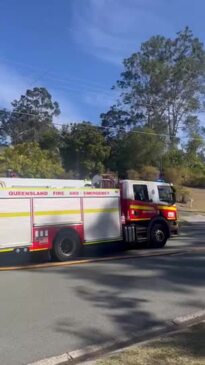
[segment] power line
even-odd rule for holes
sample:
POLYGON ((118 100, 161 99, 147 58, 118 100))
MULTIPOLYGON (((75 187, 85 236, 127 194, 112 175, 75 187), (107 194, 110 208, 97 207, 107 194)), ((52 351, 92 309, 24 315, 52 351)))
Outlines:
MULTIPOLYGON (((78 78, 65 77, 64 79, 57 77, 50 76, 49 72, 48 74, 47 72, 46 78, 53 81, 57 81, 66 84, 66 85, 78 82, 78 84, 82 86, 84 88, 86 88, 86 90, 96 91, 100 92, 101 91, 105 94, 110 94, 112 90, 109 91, 106 87, 103 87, 99 85, 88 81, 84 79, 78 78), (79 83, 80 81, 80 84, 79 83)), ((71 87, 72 89, 72 86, 71 87)), ((79 91, 79 88, 78 89, 79 91)))
MULTIPOLYGON (((150 132, 135 130, 131 130, 126 133, 133 134, 150 135, 164 137, 169 137, 170 139, 170 135, 165 133, 160 133, 153 131, 154 132, 150 132)), ((45 114, 40 112, 37 114, 33 113, 17 112, 9 111, 8 109, 4 109, 5 112, 12 114, 16 114, 28 116, 39 116, 39 114, 45 114)), ((53 125, 58 127, 60 126, 61 128, 65 126, 71 126, 74 124, 76 124, 76 122, 72 122, 65 124, 62 123, 52 122, 53 125)), ((114 127, 112 128, 103 126, 99 126, 95 124, 92 125, 101 130, 108 130, 113 129, 114 131, 114 127)), ((193 140, 201 140, 201 138, 193 137, 195 138, 190 138, 193 140)), ((181 136, 180 139, 186 139, 189 137, 183 136, 181 136)), ((181 128, 183 128, 182 126, 181 128)))
MULTIPOLYGON (((38 118, 39 114, 45 115, 44 114, 43 112, 34 113, 22 112, 15 111, 11 111, 5 108, 0 108, 7 113, 12 114, 16 114, 28 116, 37 116, 38 118)), ((1 111, 0 109, 0 113, 1 115, 1 111)))
MULTIPOLYGON (((42 115, 40 114, 44 115, 44 113, 43 112, 33 113, 24 112, 12 111, 7 110, 9 109, 3 108, 2 109, 3 111, 10 114, 10 115, 14 114, 26 116, 39 117, 39 115, 42 115)), ((52 122, 53 125, 61 126, 65 125, 61 123, 52 122)), ((0 110, 0 116, 1 114, 1 108, 0 110)), ((70 124, 72 124, 71 122, 70 124)))
MULTIPOLYGON (((12 114, 16 114, 28 116, 39 116, 40 114, 44 115, 44 112, 40 112, 40 111, 37 113, 20 112, 16 111, 10 111, 9 109, 1 107, 0 109, 0 113, 1 115, 1 110, 5 111, 7 113, 12 114)), ((100 126, 100 128, 108 129, 112 129, 110 127, 100 126)), ((182 128, 184 127, 180 127, 178 128, 182 128)), ((53 123, 56 124, 58 123, 53 123)), ((61 123, 60 125, 62 125, 61 123)), ((155 133, 154 131, 153 133, 155 133)), ((114 127, 113 128, 114 130, 114 127)))
MULTIPOLYGON (((51 72, 46 68, 39 69, 34 66, 29 64, 30 65, 20 62, 16 62, 9 60, 11 59, 3 58, 1 56, 0 61, 5 62, 29 69, 35 71, 39 71, 37 72, 43 76, 40 78, 45 78, 49 79, 53 81, 57 81, 65 83, 76 82, 80 82, 81 85, 85 85, 86 87, 96 91, 100 90, 104 91, 108 93, 108 90, 106 85, 105 84, 103 88, 101 83, 95 82, 82 78, 67 74, 63 79, 58 76, 55 72, 51 72)), ((40 77, 38 77, 39 81, 40 77)))
POLYGON ((102 84, 86 80, 86 79, 75 77, 68 75, 64 78, 60 78, 54 73, 49 72, 48 69, 40 70, 32 66, 23 63, 15 62, 5 59, 0 58, 0 61, 5 61, 15 65, 28 68, 32 70, 38 71, 38 77, 34 76, 34 80, 29 82, 27 87, 33 86, 42 79, 48 82, 50 80, 58 83, 57 85, 52 83, 51 89, 57 90, 58 89, 64 90, 70 93, 74 93, 79 95, 79 93, 88 93, 87 97, 93 97, 97 96, 102 98, 110 98, 112 103, 113 98, 118 97, 113 92, 106 87, 102 87, 102 84))

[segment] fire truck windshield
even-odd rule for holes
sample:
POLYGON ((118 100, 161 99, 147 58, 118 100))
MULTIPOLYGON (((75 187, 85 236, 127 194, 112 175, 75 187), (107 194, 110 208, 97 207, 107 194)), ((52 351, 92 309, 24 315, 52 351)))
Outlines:
POLYGON ((175 195, 175 191, 173 187, 169 185, 160 185, 158 186, 159 200, 165 202, 166 202, 170 204, 174 204, 176 201, 175 195))

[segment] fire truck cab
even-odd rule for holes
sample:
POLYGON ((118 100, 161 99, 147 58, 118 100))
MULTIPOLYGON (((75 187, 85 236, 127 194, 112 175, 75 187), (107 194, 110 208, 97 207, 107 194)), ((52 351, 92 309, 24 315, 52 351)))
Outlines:
POLYGON ((166 243, 167 239, 174 234, 178 234, 177 211, 176 206, 175 191, 172 185, 167 183, 162 182, 126 180, 122 180, 120 184, 121 197, 122 215, 124 222, 124 235, 126 241, 136 243, 144 242, 151 247, 163 247, 166 243))
POLYGON ((165 183, 161 181, 159 182, 148 181, 134 180, 123 180, 119 182, 122 189, 123 198, 127 199, 145 201, 145 202, 160 203, 167 205, 171 205, 175 204, 175 195, 174 188, 169 183, 165 183))

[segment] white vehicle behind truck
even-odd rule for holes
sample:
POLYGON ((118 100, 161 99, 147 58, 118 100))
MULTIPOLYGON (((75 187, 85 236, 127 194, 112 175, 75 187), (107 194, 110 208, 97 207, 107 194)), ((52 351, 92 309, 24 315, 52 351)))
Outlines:
POLYGON ((12 187, 16 188, 20 187, 24 187, 29 188, 27 187, 36 188, 40 187, 43 188, 74 188, 80 188, 88 186, 91 186, 92 184, 90 180, 75 180, 69 179, 71 180, 65 179, 46 179, 24 178, 7 178, 1 177, 0 180, 0 187, 3 188, 3 187, 7 188, 12 187))

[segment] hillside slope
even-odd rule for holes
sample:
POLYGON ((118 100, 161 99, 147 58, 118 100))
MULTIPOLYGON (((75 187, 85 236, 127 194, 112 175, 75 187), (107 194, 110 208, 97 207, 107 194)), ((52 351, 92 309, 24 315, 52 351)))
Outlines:
POLYGON ((192 211, 192 210, 200 212, 205 212, 205 188, 203 189, 202 187, 201 189, 197 188, 186 188, 186 190, 189 190, 191 195, 192 201, 192 203, 190 202, 186 204, 180 204, 178 203, 177 205, 180 210, 183 210, 192 211))

